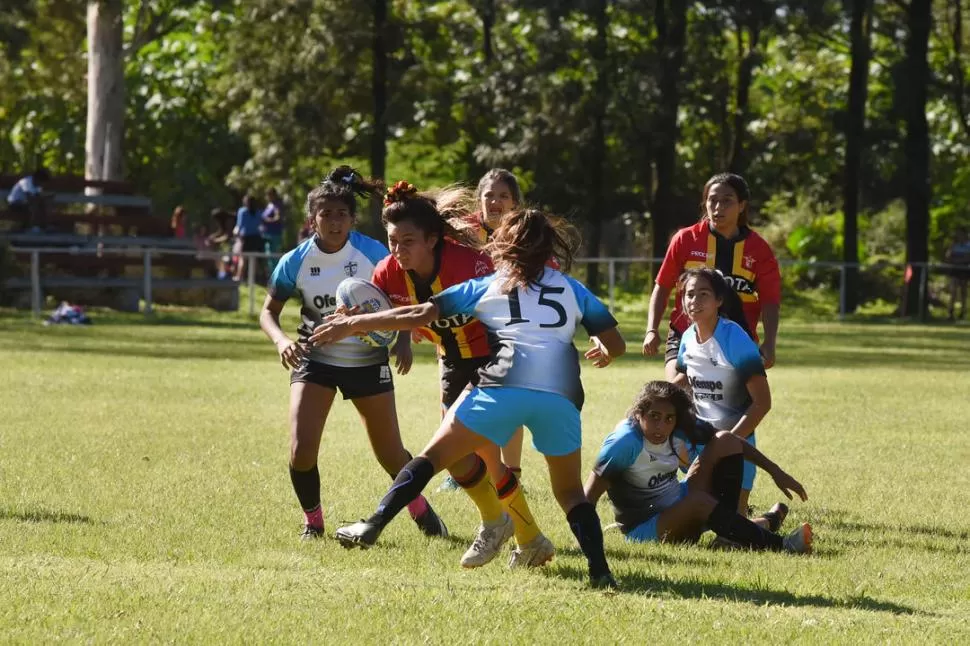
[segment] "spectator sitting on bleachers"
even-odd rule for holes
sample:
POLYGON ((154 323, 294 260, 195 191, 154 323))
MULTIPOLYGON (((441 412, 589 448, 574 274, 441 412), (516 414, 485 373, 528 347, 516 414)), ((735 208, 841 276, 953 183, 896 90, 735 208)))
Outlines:
POLYGON ((42 190, 43 184, 50 180, 50 173, 46 168, 40 167, 30 175, 24 177, 17 182, 8 194, 7 198, 11 211, 22 215, 24 219, 24 230, 39 231, 45 226, 46 214, 46 206, 42 190))
POLYGON ((170 223, 170 230, 173 237, 181 239, 187 237, 187 225, 184 206, 178 205, 173 211, 170 223))
MULTIPOLYGON (((236 223, 233 233, 241 244, 234 245, 233 253, 262 252, 264 246, 261 232, 262 222, 261 215, 257 208, 255 197, 247 193, 243 200, 243 205, 237 211, 236 223)), ((233 279, 240 282, 246 265, 245 256, 239 254, 233 279)))

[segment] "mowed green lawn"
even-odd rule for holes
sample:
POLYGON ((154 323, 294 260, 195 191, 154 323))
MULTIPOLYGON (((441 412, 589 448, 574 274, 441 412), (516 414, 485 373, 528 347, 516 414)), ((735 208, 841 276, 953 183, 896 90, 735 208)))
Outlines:
MULTIPOLYGON (((0 642, 78 641, 273 642, 591 643, 896 642, 960 643, 970 640, 970 479, 969 328, 784 322, 776 367, 769 372, 775 407, 759 431, 759 446, 805 484, 811 500, 793 506, 785 530, 809 521, 816 530, 816 553, 810 557, 715 551, 707 546, 629 545, 615 531, 606 533, 607 552, 623 590, 615 596, 586 588, 584 560, 550 492, 543 460, 527 445, 524 477, 533 511, 560 551, 551 565, 536 571, 508 571, 503 559, 478 570, 462 571, 457 562, 476 531, 477 513, 463 493, 433 493, 442 477, 433 480, 429 498, 450 526, 451 540, 426 540, 405 515, 392 524, 374 550, 345 552, 331 536, 338 525, 369 514, 387 485, 350 403, 338 402, 327 425, 320 458, 328 539, 308 544, 298 541, 301 518, 286 471, 288 382, 271 346, 251 322, 210 317, 201 326, 182 316, 160 317, 161 324, 141 325, 136 317, 104 316, 91 328, 44 328, 9 312, 0 323, 0 642)), ((603 438, 622 416, 639 384, 662 375, 661 361, 640 359, 636 320, 629 316, 630 357, 604 370, 585 369, 584 463, 588 469, 603 438)), ((437 372, 425 348, 412 374, 397 380, 397 402, 406 445, 417 453, 437 426, 437 372)), ((761 473, 751 500, 761 510, 779 499, 780 493, 761 473)), ((606 499, 598 507, 604 523, 613 521, 606 499)))

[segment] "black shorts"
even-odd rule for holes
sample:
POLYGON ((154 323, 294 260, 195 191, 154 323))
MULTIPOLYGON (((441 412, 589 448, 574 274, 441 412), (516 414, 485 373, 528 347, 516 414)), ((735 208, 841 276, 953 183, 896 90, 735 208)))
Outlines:
POLYGON ((669 330, 666 341, 665 358, 665 364, 671 361, 677 361, 682 334, 677 332, 672 326, 669 330))
POLYGON ((310 383, 335 390, 339 390, 345 400, 350 400, 394 391, 392 372, 388 363, 383 363, 360 367, 338 367, 315 361, 309 361, 291 372, 290 383, 310 383))
POLYGON ((473 387, 479 383, 478 369, 490 363, 490 356, 485 357, 450 360, 442 357, 439 362, 439 366, 442 404, 447 408, 451 407, 470 383, 473 387))
POLYGON ((246 236, 242 238, 242 252, 264 252, 264 241, 262 236, 258 235, 253 235, 251 236, 246 236))

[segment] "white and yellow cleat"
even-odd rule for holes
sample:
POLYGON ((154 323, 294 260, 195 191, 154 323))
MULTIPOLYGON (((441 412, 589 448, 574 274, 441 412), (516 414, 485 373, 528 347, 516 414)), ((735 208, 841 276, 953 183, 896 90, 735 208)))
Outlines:
POLYGON ((470 547, 461 558, 461 566, 467 568, 473 568, 482 566, 488 563, 498 555, 504 545, 514 534, 514 524, 511 517, 504 512, 502 518, 494 523, 482 523, 479 527, 478 534, 470 547))

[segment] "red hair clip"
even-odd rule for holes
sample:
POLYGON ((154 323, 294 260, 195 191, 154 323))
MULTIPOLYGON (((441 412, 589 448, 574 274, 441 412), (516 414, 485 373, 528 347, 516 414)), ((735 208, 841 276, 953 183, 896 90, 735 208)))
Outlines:
POLYGON ((397 202, 403 201, 406 195, 413 195, 417 193, 416 187, 404 180, 400 180, 390 189, 387 192, 383 202, 383 206, 389 206, 397 202))

